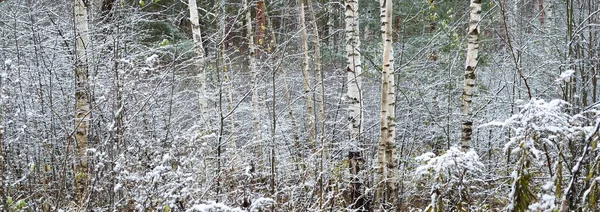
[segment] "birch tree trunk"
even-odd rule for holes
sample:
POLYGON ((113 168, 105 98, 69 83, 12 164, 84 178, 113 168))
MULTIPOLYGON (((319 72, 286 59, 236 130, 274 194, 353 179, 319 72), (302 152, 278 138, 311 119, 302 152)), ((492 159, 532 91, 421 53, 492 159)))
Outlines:
POLYGON ((348 112, 349 142, 353 149, 357 149, 349 152, 349 167, 352 177, 350 185, 350 189, 351 193, 350 197, 351 201, 350 208, 363 210, 365 206, 361 196, 361 188, 362 184, 358 176, 362 163, 356 161, 361 161, 361 152, 357 151, 362 141, 361 137, 362 121, 362 107, 361 84, 361 63, 359 47, 360 47, 358 13, 359 9, 358 0, 347 0, 345 4, 345 33, 347 61, 347 96, 348 112))
POLYGON ((396 202, 397 190, 395 180, 395 171, 397 166, 394 158, 395 146, 395 84, 393 72, 394 72, 393 63, 394 63, 392 33, 392 10, 393 6, 391 0, 380 0, 381 14, 381 29, 383 44, 383 57, 381 103, 381 124, 380 141, 378 153, 378 170, 380 179, 378 193, 378 199, 384 208, 381 209, 392 209, 384 206, 387 205, 395 206, 396 202))
POLYGON ((91 114, 90 99, 89 94, 87 90, 88 86, 88 79, 87 56, 86 49, 89 43, 88 26, 88 16, 86 3, 82 0, 75 0, 74 4, 75 28, 76 37, 75 46, 76 59, 75 72, 76 81, 75 94, 75 126, 76 130, 75 135, 75 140, 77 147, 77 161, 75 173, 76 193, 77 203, 82 207, 85 202, 87 190, 87 183, 89 179, 87 159, 87 152, 89 128, 91 114))
POLYGON ((320 123, 319 130, 321 134, 321 142, 324 142, 325 136, 325 122, 326 116, 325 116, 324 93, 324 86, 322 69, 321 54, 320 47, 321 49, 320 39, 317 21, 314 9, 311 0, 307 0, 308 7, 310 11, 310 15, 312 20, 313 36, 314 51, 315 75, 317 82, 316 90, 318 97, 318 114, 320 123))
POLYGON ((361 85, 362 77, 360 48, 358 13, 358 9, 359 5, 357 0, 346 0, 345 23, 346 42, 347 64, 347 85, 348 87, 347 92, 348 114, 350 137, 351 142, 357 146, 361 140, 362 120, 362 106, 361 85))
POLYGON ((258 73, 256 69, 256 48, 254 42, 254 38, 252 28, 252 22, 251 13, 249 5, 248 0, 244 0, 244 10, 246 11, 245 16, 246 22, 247 38, 249 54, 248 53, 249 66, 252 77, 251 76, 252 92, 253 122, 253 126, 254 136, 253 142, 255 146, 256 157, 259 159, 258 163, 258 167, 262 167, 262 137, 259 122, 260 124, 259 101, 257 82, 257 77, 258 73))
POLYGON ((327 11, 328 15, 327 24, 327 34, 328 38, 327 39, 327 43, 329 48, 335 48, 336 45, 334 43, 334 32, 335 20, 334 18, 335 14, 334 3, 333 5, 331 1, 330 3, 327 4, 327 11))
POLYGON ((311 0, 307 0, 313 30, 314 57, 315 65, 315 75, 317 82, 316 90, 318 97, 318 118, 320 123, 318 124, 320 135, 319 134, 321 145, 321 170, 322 175, 320 175, 319 184, 320 193, 319 200, 320 209, 323 209, 325 196, 324 181, 326 177, 327 163, 327 144, 325 134, 325 127, 326 121, 324 101, 324 87, 322 69, 320 45, 320 41, 319 30, 315 13, 311 0))
MULTIPOLYGON (((0 91, 0 197, 4 200, 6 200, 6 192, 4 188, 6 178, 4 174, 4 163, 3 144, 4 125, 3 118, 3 112, 4 106, 5 104, 3 100, 5 96, 4 96, 2 91, 0 91)), ((8 205, 6 201, 2 201, 4 202, 2 206, 5 208, 8 208, 8 205)), ((0 78, 0 88, 3 87, 2 80, 2 78, 0 78)))
MULTIPOLYGON (((230 63, 226 53, 226 44, 228 35, 227 24, 226 17, 227 19, 227 8, 225 0, 219 0, 220 13, 219 24, 222 43, 219 51, 222 67, 223 74, 226 87, 227 111, 232 114, 229 115, 229 122, 230 138, 231 148, 233 152, 237 152, 237 142, 235 136, 235 117, 233 113, 234 108, 233 95, 233 91, 231 77, 230 67, 228 64, 230 63)), ((237 168, 237 160, 234 159, 232 162, 232 165, 234 172, 237 168)))
POLYGON ((470 149, 471 145, 473 126, 473 114, 471 105, 472 101, 473 90, 475 85, 475 72, 478 61, 478 51, 479 43, 478 45, 479 24, 481 17, 481 0, 471 0, 470 7, 470 18, 469 27, 467 35, 468 43, 468 47, 467 51, 462 100, 461 116, 462 120, 461 146, 464 152, 470 149))
POLYGON ((207 128, 208 125, 208 119, 207 115, 208 109, 208 100, 206 94, 206 73, 204 67, 204 56, 205 54, 202 39, 201 31, 199 22, 198 11, 196 0, 188 0, 188 7, 190 14, 190 18, 192 30, 193 37, 195 58, 194 61, 194 67, 198 72, 198 80, 199 86, 198 97, 200 112, 201 120, 207 128))
MULTIPOLYGON (((5 114, 4 109, 7 101, 4 100, 9 98, 5 93, 5 88, 0 91, 0 198, 6 201, 7 195, 7 191, 4 186, 6 181, 4 161, 5 162, 4 148, 3 146, 4 138, 4 123, 3 119, 5 114)), ((0 88, 4 88, 5 84, 4 83, 6 77, 0 77, 0 88)), ((10 70, 10 63, 5 62, 4 64, 6 67, 3 74, 10 70)), ((8 208, 9 206, 7 202, 3 200, 3 207, 8 208)))
POLYGON ((302 36, 302 47, 303 51, 302 70, 304 81, 304 94, 306 101, 306 106, 309 125, 309 143, 315 143, 316 129, 315 118, 313 110, 313 101, 311 89, 310 76, 308 63, 309 59, 308 52, 308 38, 305 20, 305 14, 304 7, 305 3, 304 0, 300 0, 299 6, 300 12, 300 24, 302 36))
MULTIPOLYGON (((295 117, 293 110, 294 109, 290 107, 288 110, 288 114, 290 118, 290 122, 291 126, 292 136, 296 150, 296 154, 294 159, 297 165, 298 171, 300 171, 304 172, 306 168, 302 155, 302 146, 299 139, 299 135, 297 123, 295 117)), ((283 82, 284 90, 284 97, 287 105, 292 105, 292 100, 290 94, 289 87, 287 82, 284 78, 283 82)))

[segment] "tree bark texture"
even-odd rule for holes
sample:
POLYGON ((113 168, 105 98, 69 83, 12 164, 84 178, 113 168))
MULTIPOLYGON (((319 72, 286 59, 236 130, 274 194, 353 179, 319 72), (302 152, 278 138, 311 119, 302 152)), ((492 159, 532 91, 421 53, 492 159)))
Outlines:
POLYGON ((357 145, 361 142, 362 119, 363 115, 362 110, 362 99, 361 92, 362 70, 359 33, 358 10, 359 6, 357 0, 348 0, 345 4, 345 25, 346 43, 347 65, 346 69, 347 73, 347 92, 348 116, 350 136, 350 141, 357 145))
MULTIPOLYGON (((362 72, 361 67, 359 30, 358 13, 359 9, 358 0, 349 0, 345 2, 345 34, 347 61, 346 71, 347 73, 347 93, 346 98, 348 106, 348 113, 349 141, 352 148, 358 149, 361 144, 362 115, 361 76, 362 72)), ((350 186, 352 195, 351 196, 350 208, 363 210, 365 204, 360 194, 360 189, 361 185, 360 180, 357 175, 360 170, 357 157, 362 159, 360 151, 354 150, 348 153, 350 162, 349 166, 352 177, 350 186)))
POLYGON ((205 53, 204 50, 203 43, 200 26, 199 22, 198 11, 196 0, 189 0, 188 5, 192 30, 194 46, 194 52, 196 57, 194 61, 194 67, 198 72, 198 81, 199 85, 198 96, 199 105, 201 120, 205 123, 204 126, 208 126, 208 118, 207 114, 208 110, 208 99, 206 93, 206 73, 204 67, 204 57, 205 53))
POLYGON ((313 105, 313 98, 311 88, 311 77, 309 71, 309 67, 308 63, 309 59, 308 51, 308 37, 306 25, 305 12, 304 8, 305 6, 305 0, 300 0, 299 6, 300 14, 300 23, 302 38, 303 59, 302 62, 302 72, 304 80, 304 95, 306 102, 306 107, 308 120, 309 134, 309 142, 314 144, 315 140, 316 132, 316 126, 313 105))
POLYGON ((381 101, 381 123, 380 140, 378 154, 378 161, 379 165, 378 170, 380 179, 377 194, 379 203, 382 203, 383 209, 390 209, 396 204, 397 190, 395 175, 397 166, 394 158, 395 148, 395 95, 394 66, 392 31, 392 10, 393 6, 392 0, 380 0, 381 31, 383 43, 383 57, 381 101))
POLYGON ((321 167, 320 171, 323 173, 320 177, 319 182, 320 191, 319 200, 320 209, 323 209, 325 201, 325 195, 324 181, 328 178, 325 176, 327 168, 327 144, 325 130, 326 123, 325 106, 325 100, 323 76, 322 71, 321 52, 320 50, 321 46, 320 42, 319 29, 316 17, 314 8, 311 0, 307 0, 307 4, 309 9, 313 33, 314 57, 314 66, 316 82, 316 85, 318 117, 319 123, 317 124, 321 146, 321 167))
POLYGON ((479 23, 481 19, 481 0, 471 0, 470 7, 470 17, 468 33, 467 34, 468 44, 464 77, 464 81, 462 97, 461 116, 462 120, 461 146, 464 151, 470 149, 473 131, 473 122, 472 99, 474 87, 475 87, 476 69, 478 62, 478 49, 479 45, 478 41, 479 27, 479 23))
POLYGON ((245 16, 248 47, 249 53, 248 55, 249 67, 252 77, 251 76, 252 94, 253 120, 253 125, 254 137, 253 142, 255 145, 255 152, 258 159, 259 167, 261 167, 262 163, 262 138, 260 126, 259 95, 258 94, 257 80, 258 72, 256 66, 256 50, 253 33, 251 13, 248 0, 244 0, 244 10, 246 11, 245 16))
POLYGON ((89 42, 89 34, 87 6, 83 0, 74 0, 74 11, 75 31, 76 35, 75 39, 75 52, 76 56, 75 73, 76 80, 75 91, 75 139, 77 150, 77 163, 75 167, 75 174, 76 194, 77 202, 81 207, 85 202, 87 190, 87 183, 89 179, 87 157, 88 138, 91 114, 90 97, 88 91, 87 49, 89 42))

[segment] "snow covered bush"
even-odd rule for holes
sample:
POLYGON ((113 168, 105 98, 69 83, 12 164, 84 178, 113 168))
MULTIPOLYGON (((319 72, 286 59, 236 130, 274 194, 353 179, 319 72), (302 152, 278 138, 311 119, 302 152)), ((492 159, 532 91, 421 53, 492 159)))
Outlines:
MULTIPOLYGON (((568 194, 570 189, 562 190, 563 184, 563 165, 569 158, 573 158, 586 143, 594 132, 594 127, 588 125, 589 119, 583 114, 590 113, 594 115, 593 109, 571 117, 564 109, 570 105, 565 101, 556 99, 548 102, 544 100, 535 98, 522 105, 519 113, 502 122, 492 122, 482 126, 501 126, 507 128, 511 135, 509 141, 505 145, 504 150, 508 156, 517 155, 515 166, 511 175, 512 181, 507 210, 512 211, 552 211, 558 208, 560 199, 568 194), (551 180, 544 183, 535 180, 536 177, 543 176, 546 172, 551 180)), ((569 173, 575 174, 577 165, 569 173)), ((586 148, 580 154, 587 152, 586 148)))
POLYGON ((464 201, 467 201, 468 190, 467 186, 471 176, 475 176, 482 171, 484 165, 480 162, 479 157, 476 152, 472 149, 466 152, 461 151, 458 147, 451 147, 448 151, 438 156, 433 153, 429 152, 417 157, 416 160, 426 164, 417 167, 415 173, 418 178, 423 178, 428 177, 432 178, 429 182, 433 181, 431 188, 431 201, 425 211, 444 211, 447 209, 444 205, 445 202, 453 202, 447 207, 452 207, 456 206, 459 209, 463 207, 464 201), (458 191, 458 196, 453 194, 454 190, 458 191), (459 199, 453 199, 457 197, 459 199))

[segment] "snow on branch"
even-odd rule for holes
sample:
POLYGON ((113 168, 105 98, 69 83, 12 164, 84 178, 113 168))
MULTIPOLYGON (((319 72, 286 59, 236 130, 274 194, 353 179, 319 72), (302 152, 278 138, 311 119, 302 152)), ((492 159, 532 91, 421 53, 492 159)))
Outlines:
MULTIPOLYGON (((247 211, 237 207, 233 208, 222 203, 218 203, 214 201, 207 201, 206 203, 194 205, 185 212, 215 212, 219 211, 228 212, 245 212, 247 211)), ((248 211, 252 212, 263 211, 270 206, 271 206, 275 203, 274 199, 261 197, 253 201, 250 206, 248 211)))
POLYGON ((484 166, 480 161, 478 156, 476 152, 472 149, 467 152, 463 152, 457 147, 452 147, 443 154, 439 156, 435 156, 435 154, 430 152, 424 154, 415 158, 416 160, 426 162, 426 164, 421 166, 417 167, 416 172, 417 176, 421 176, 431 174, 435 176, 449 172, 455 174, 464 173, 465 171, 473 173, 481 171, 484 166))

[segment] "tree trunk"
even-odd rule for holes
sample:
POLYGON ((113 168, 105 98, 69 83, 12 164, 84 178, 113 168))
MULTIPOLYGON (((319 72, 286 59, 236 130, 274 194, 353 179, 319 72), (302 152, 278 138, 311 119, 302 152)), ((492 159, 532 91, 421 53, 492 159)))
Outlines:
MULTIPOLYGON (((0 197, 4 200, 6 200, 6 195, 7 195, 4 187, 6 178, 4 174, 4 162, 3 143, 3 136, 4 132, 3 119, 3 111, 5 103, 3 100, 4 96, 2 91, 0 91, 0 197)), ((2 201, 4 202, 2 206, 5 208, 8 208, 8 205, 6 201, 2 201)), ((0 87, 3 87, 2 78, 0 78, 0 87)))
MULTIPOLYGON (((267 37, 266 38, 267 22, 267 10, 266 5, 264 0, 258 0, 256 3, 256 13, 255 17, 256 17, 257 42, 258 42, 257 49, 266 49, 263 47, 268 45, 268 41, 266 41, 267 37)), ((262 55, 260 52, 259 55, 262 55)), ((258 57, 261 58, 260 56, 258 57)))
POLYGON ((478 51, 479 43, 478 45, 479 24, 481 17, 481 0, 471 0, 470 7, 470 17, 469 28, 467 36, 468 42, 464 80, 462 99, 462 103, 461 114, 462 122, 461 145, 464 152, 470 149, 471 145, 473 126, 473 114, 471 106, 474 86, 475 86, 475 72, 478 61, 478 51))
MULTIPOLYGON (((361 78, 361 61, 359 47, 360 47, 358 13, 359 9, 358 0, 348 0, 345 4, 345 24, 347 64, 346 70, 347 72, 347 95, 348 113, 349 141, 351 148, 358 149, 361 144, 362 114, 361 78)), ((351 185, 352 191, 350 208, 355 209, 362 208, 364 203, 360 197, 360 191, 361 183, 357 176, 360 170, 353 162, 353 158, 360 157, 360 152, 354 150, 349 153, 351 174, 353 176, 351 185)))
POLYGON ((336 45, 334 43, 334 34, 335 20, 334 18, 336 13, 335 12, 334 4, 330 2, 327 6, 328 19, 327 22, 327 37, 328 35, 327 41, 328 47, 334 49, 336 45))
POLYGON ((262 137, 260 127, 260 120, 259 101, 257 81, 257 77, 258 73, 256 69, 256 48, 254 42, 254 37, 252 31, 252 24, 251 13, 249 5, 248 0, 244 0, 244 10, 246 11, 245 16, 246 22, 247 38, 249 54, 248 53, 249 66, 252 77, 251 76, 252 93, 252 97, 253 117, 254 115, 253 123, 253 127, 254 135, 253 142, 255 145, 255 150, 256 156, 258 160, 258 167, 262 167, 262 137))
POLYGON ((75 0, 74 4, 75 26, 76 37, 75 46, 76 59, 75 72, 76 79, 75 96, 76 103, 75 108, 75 140, 77 147, 77 161, 75 173, 76 193, 77 203, 83 208, 85 202, 87 190, 87 183, 89 179, 87 159, 87 152, 89 128, 91 113, 88 88, 87 48, 89 43, 88 26, 88 19, 87 6, 83 0, 75 0))
POLYGON ((545 22, 545 15, 546 17, 545 13, 544 4, 544 0, 537 0, 539 1, 538 4, 539 10, 540 12, 539 17, 540 25, 543 25, 545 22))
MULTIPOLYGON (((235 117, 233 113, 234 108, 233 95, 233 88, 231 80, 230 66, 228 65, 228 61, 226 51, 227 47, 226 42, 229 33, 227 25, 227 8, 225 0, 220 0, 219 4, 221 12, 219 20, 219 25, 221 32, 221 38, 224 42, 220 46, 219 52, 221 61, 223 75, 224 77, 224 82, 226 86, 226 93, 227 109, 228 113, 231 113, 228 118, 229 120, 229 129, 231 148, 234 153, 238 151, 237 143, 235 135, 236 131, 235 126, 235 117)), ((234 171, 237 170, 237 159, 232 160, 232 168, 234 171)))
POLYGON ((324 182, 326 178, 326 174, 327 166, 326 168, 327 158, 327 143, 325 137, 325 129, 326 121, 324 97, 324 84, 323 79, 321 58, 321 54, 320 47, 321 49, 320 41, 319 30, 315 13, 311 0, 307 0, 308 7, 310 12, 310 17, 312 20, 313 35, 314 51, 315 71, 315 75, 317 82, 316 90, 318 97, 318 109, 319 127, 321 147, 321 173, 319 181, 319 188, 320 192, 319 201, 320 209, 323 209, 325 196, 324 182))
POLYGON ((370 211, 369 206, 363 195, 361 191, 362 183, 358 176, 361 170, 364 163, 364 159, 362 157, 361 153, 357 151, 350 151, 348 156, 349 166, 349 171, 351 175, 349 191, 349 195, 347 192, 347 196, 349 196, 348 208, 353 209, 353 211, 357 211, 362 212, 370 211))
POLYGON ((380 141, 378 153, 378 161, 379 165, 378 170, 380 179, 377 199, 383 206, 387 205, 388 207, 380 208, 389 210, 394 208, 396 202, 397 190, 395 181, 396 163, 394 158, 395 146, 395 87, 393 62, 394 64, 392 33, 392 1, 386 0, 380 0, 381 12, 381 29, 383 44, 383 57, 381 101, 381 124, 380 141))
MULTIPOLYGON (((437 27, 438 17, 436 12, 435 11, 435 7, 436 3, 435 0, 428 0, 429 4, 429 32, 433 35, 435 32, 437 27)), ((429 53, 428 58, 430 60, 435 62, 438 58, 437 51, 436 53, 435 47, 431 49, 431 53, 429 53)))
POLYGON ((311 77, 309 71, 308 63, 309 59, 308 52, 308 38, 305 20, 304 4, 305 4, 304 0, 300 0, 299 6, 300 12, 300 24, 302 35, 302 47, 303 51, 302 70, 304 81, 304 94, 306 101, 306 107, 308 120, 309 130, 309 141, 312 145, 315 142, 316 130, 315 118, 313 110, 313 101, 311 89, 311 77))
POLYGON ((209 125, 208 115, 208 99, 206 95, 206 73, 204 67, 204 56, 205 54, 202 39, 201 31, 199 21, 197 5, 196 0, 189 0, 188 5, 192 30, 193 37, 195 58, 194 61, 194 67, 198 72, 198 80, 199 86, 198 97, 201 121, 203 122, 206 127, 204 130, 207 130, 209 125))
POLYGON ((324 93, 324 86, 322 69, 321 54, 320 47, 321 49, 320 39, 317 20, 316 17, 315 12, 313 8, 311 0, 306 0, 310 11, 310 15, 312 20, 313 36, 314 51, 315 71, 315 75, 318 85, 316 86, 318 98, 318 113, 320 122, 320 130, 322 142, 324 142, 325 136, 325 122, 326 118, 325 114, 324 93))
POLYGON ((358 146, 361 140, 362 120, 362 101, 361 90, 362 68, 360 51, 359 46, 360 48, 358 13, 358 0, 346 0, 345 23, 346 42, 347 64, 347 84, 348 88, 347 92, 348 114, 350 137, 351 144, 358 146))

